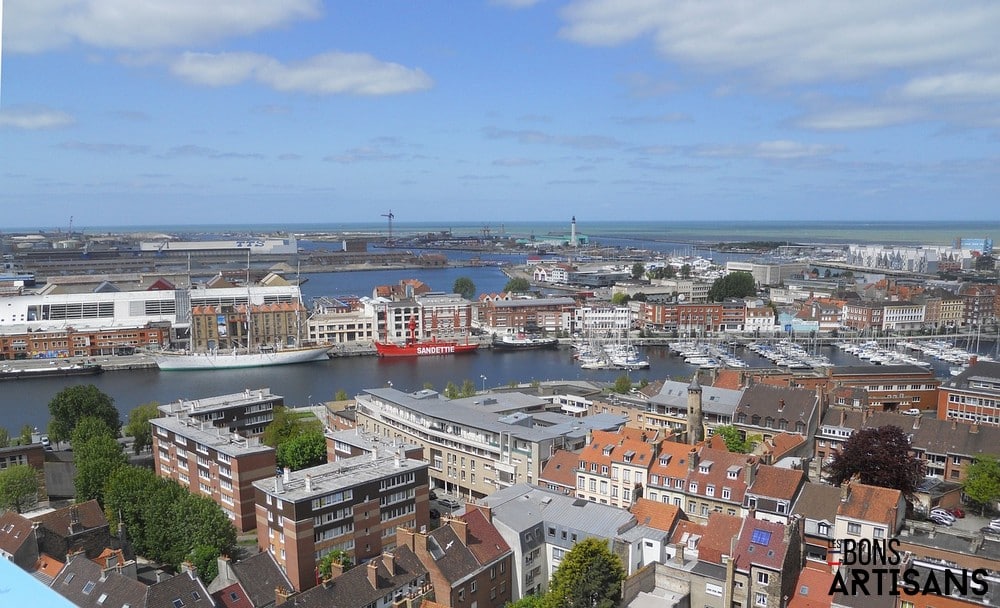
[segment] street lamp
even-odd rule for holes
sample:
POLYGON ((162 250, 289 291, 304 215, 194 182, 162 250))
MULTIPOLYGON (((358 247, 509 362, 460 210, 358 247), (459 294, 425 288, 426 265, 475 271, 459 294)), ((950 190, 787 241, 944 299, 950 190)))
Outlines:
POLYGON ((487 379, 488 378, 484 375, 481 375, 482 385, 482 392, 485 392, 485 383, 487 379))

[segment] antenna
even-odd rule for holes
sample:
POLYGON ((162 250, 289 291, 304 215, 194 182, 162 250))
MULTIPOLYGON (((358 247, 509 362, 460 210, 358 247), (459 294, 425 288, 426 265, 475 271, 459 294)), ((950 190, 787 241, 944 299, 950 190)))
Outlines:
POLYGON ((392 241, 393 237, 392 226, 392 222, 394 218, 394 215, 391 209, 386 213, 380 215, 387 218, 388 222, 388 240, 392 241))

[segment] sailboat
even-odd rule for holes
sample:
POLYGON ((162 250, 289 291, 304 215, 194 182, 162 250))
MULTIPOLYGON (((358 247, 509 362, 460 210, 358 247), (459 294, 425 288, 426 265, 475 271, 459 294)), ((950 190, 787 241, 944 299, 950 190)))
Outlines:
MULTIPOLYGON (((246 331, 246 347, 234 346, 223 348, 210 348, 203 352, 177 351, 160 351, 152 356, 160 370, 169 371, 240 369, 301 363, 326 360, 331 346, 327 345, 302 345, 301 340, 302 332, 299 314, 302 308, 301 295, 294 304, 283 304, 295 306, 295 337, 287 336, 285 345, 281 341, 254 345, 254 306, 251 302, 249 279, 249 252, 248 255, 247 305, 235 311, 240 317, 245 315, 246 331)), ((212 307, 199 311, 204 315, 215 315, 220 328, 220 338, 225 336, 227 319, 212 307)), ((258 308, 259 313, 266 306, 283 306, 279 304, 266 304, 258 308)))

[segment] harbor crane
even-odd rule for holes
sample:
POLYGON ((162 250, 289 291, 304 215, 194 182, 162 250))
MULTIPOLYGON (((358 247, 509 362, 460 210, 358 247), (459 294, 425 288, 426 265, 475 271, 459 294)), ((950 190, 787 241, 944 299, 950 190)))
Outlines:
POLYGON ((393 240, 392 226, 392 222, 394 218, 394 215, 391 209, 386 213, 380 215, 387 218, 388 224, 388 240, 391 241, 393 240))

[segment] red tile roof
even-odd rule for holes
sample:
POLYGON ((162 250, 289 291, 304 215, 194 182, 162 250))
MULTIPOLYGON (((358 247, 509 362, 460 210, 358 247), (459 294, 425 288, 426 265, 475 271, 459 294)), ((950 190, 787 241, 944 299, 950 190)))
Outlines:
POLYGON ((489 522, 483 512, 477 509, 465 513, 460 519, 466 521, 468 528, 468 539, 467 546, 480 564, 486 564, 494 561, 511 550, 496 528, 489 522))
POLYGON ((732 555, 732 540, 739 532, 743 520, 737 516, 732 516, 718 512, 714 512, 709 514, 708 523, 705 527, 705 533, 698 547, 700 560, 718 564, 722 563, 722 555, 732 555))
POLYGON ((788 608, 831 608, 833 596, 829 593, 835 575, 828 568, 824 570, 809 568, 803 568, 796 583, 793 594, 788 604, 788 608))
POLYGON ((668 532, 672 531, 680 515, 680 510, 677 506, 644 498, 638 498, 629 510, 636 518, 639 525, 649 526, 656 529, 668 532))
POLYGON ((726 369, 724 370, 719 370, 715 379, 712 385, 715 388, 719 388, 733 390, 738 390, 742 388, 741 383, 741 373, 737 370, 732 370, 726 369))
POLYGON ((748 491, 756 496, 766 497, 789 501, 793 500, 797 495, 800 487, 804 482, 806 477, 803 471, 764 465, 760 465, 757 469, 753 482, 748 491))
POLYGON ((748 571, 752 564, 775 570, 781 570, 788 547, 788 542, 784 539, 785 529, 784 525, 763 520, 747 518, 743 523, 737 542, 735 556, 737 570, 748 571))
POLYGON ((581 456, 577 453, 564 450, 558 450, 546 464, 538 480, 538 486, 547 487, 543 482, 550 482, 557 485, 561 485, 570 488, 576 488, 576 477, 575 472, 581 456))
POLYGON ((837 515, 845 517, 870 522, 886 524, 890 530, 894 531, 903 494, 898 490, 869 485, 851 481, 847 501, 842 500, 838 508, 837 515))

